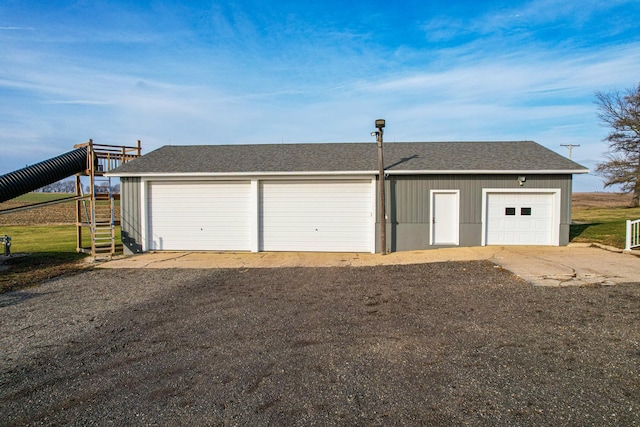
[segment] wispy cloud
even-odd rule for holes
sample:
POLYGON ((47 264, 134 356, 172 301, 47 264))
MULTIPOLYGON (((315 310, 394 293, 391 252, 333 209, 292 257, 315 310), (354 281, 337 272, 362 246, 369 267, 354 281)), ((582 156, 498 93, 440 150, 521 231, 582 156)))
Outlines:
POLYGON ((31 31, 36 30, 32 27, 28 27, 10 26, 0 26, 0 31, 31 31))
POLYGON ((458 41, 465 42, 472 38, 483 37, 490 37, 504 46, 504 37, 541 40, 557 44, 561 44, 567 41, 578 41, 586 38, 593 42, 597 40, 594 36, 600 35, 619 34, 627 31, 636 32, 637 20, 633 18, 639 11, 639 6, 636 0, 616 0, 605 2, 597 0, 587 0, 579 2, 569 2, 562 0, 533 0, 522 3, 516 2, 507 7, 498 9, 489 8, 484 14, 459 17, 446 15, 435 16, 423 23, 422 27, 428 40, 434 42, 449 41, 458 41), (612 9, 625 8, 625 13, 616 16, 615 21, 611 18, 603 19, 612 9))
POLYGON ((111 102, 105 101, 85 100, 50 100, 42 102, 46 104, 57 105, 108 105, 113 103, 111 102))
MULTIPOLYGON (((564 97, 591 95, 605 79, 608 85, 628 84, 637 70, 637 65, 640 61, 640 43, 633 43, 617 49, 608 48, 586 52, 566 52, 565 56, 542 50, 528 50, 519 55, 508 53, 504 55, 497 53, 489 57, 470 57, 465 60, 450 59, 450 68, 412 74, 382 81, 378 84, 369 86, 370 90, 380 90, 415 94, 428 93, 431 98, 436 97, 475 99, 493 99, 497 96, 504 101, 516 98, 521 100, 542 97, 557 99, 564 97)), ((451 55, 457 56, 452 50, 451 55)))

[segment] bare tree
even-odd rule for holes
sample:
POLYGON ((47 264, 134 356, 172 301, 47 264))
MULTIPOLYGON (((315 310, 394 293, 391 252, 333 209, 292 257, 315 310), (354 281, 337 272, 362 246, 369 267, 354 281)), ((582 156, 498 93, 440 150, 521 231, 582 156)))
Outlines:
POLYGON ((75 180, 71 179, 72 180, 63 180, 58 181, 38 189, 38 191, 48 193, 75 193, 75 180))
POLYGON ((610 151, 606 155, 607 160, 596 165, 596 173, 604 178, 604 187, 619 185, 623 192, 633 194, 631 207, 640 206, 640 83, 637 88, 628 90, 624 93, 616 92, 596 92, 596 103, 599 111, 598 116, 602 124, 611 128, 610 134, 603 140, 608 142, 610 151))

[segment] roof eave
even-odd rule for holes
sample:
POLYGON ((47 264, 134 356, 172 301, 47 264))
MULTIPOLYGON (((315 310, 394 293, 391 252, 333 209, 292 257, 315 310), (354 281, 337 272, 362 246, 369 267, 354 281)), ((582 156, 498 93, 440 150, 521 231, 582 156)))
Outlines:
POLYGON ((347 175, 352 176, 369 176, 378 172, 374 171, 277 171, 273 172, 259 171, 254 172, 140 172, 110 173, 105 174, 106 176, 119 177, 243 177, 266 176, 343 176, 347 175))
MULTIPOLYGON (((378 175, 378 170, 371 170, 367 171, 281 171, 267 172, 263 171, 245 172, 140 172, 106 173, 105 176, 120 177, 234 177, 271 176, 363 176, 378 175)), ((486 174, 501 175, 526 174, 539 174, 543 175, 558 174, 584 174, 589 173, 589 169, 546 169, 544 170, 385 170, 386 175, 434 175, 439 174, 454 175, 486 174)))
POLYGON ((508 175, 517 174, 541 174, 545 175, 554 174, 584 174, 589 173, 589 169, 546 169, 544 170, 388 170, 384 173, 391 175, 410 175, 414 174, 419 175, 448 174, 456 174, 458 175, 477 174, 508 175))

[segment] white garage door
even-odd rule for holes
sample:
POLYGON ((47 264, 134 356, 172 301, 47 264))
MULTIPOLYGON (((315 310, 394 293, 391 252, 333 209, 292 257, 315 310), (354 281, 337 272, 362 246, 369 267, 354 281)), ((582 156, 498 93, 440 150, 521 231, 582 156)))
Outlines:
POLYGON ((554 245, 553 239, 554 217, 554 194, 526 193, 487 193, 487 217, 486 244, 491 245, 554 245))
POLYGON ((250 250, 251 229, 250 212, 250 182, 151 182, 148 187, 148 231, 149 249, 154 250, 250 250))
POLYGON ((371 181, 328 181, 265 181, 260 184, 260 250, 271 251, 318 251, 341 252, 371 252, 374 232, 372 193, 371 181))

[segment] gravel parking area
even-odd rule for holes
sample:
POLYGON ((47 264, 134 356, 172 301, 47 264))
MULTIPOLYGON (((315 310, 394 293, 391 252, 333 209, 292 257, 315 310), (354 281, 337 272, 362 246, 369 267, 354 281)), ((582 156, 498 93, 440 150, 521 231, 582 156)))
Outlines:
POLYGON ((367 267, 178 270, 158 269, 91 270, 18 292, 0 294, 0 425, 405 425, 640 425, 640 284, 559 288, 533 287, 488 261, 367 267))

